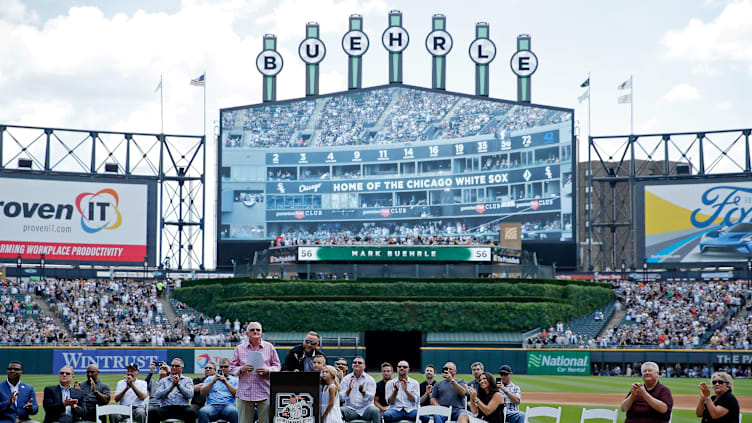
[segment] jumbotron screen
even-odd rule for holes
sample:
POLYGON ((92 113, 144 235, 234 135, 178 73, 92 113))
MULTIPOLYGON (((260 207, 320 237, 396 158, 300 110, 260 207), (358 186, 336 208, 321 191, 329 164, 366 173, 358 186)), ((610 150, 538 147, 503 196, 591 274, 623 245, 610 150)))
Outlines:
POLYGON ((221 110, 218 223, 218 243, 268 241, 279 245, 371 243, 376 244, 485 244, 498 241, 500 222, 521 222, 522 242, 573 242, 573 110, 510 102, 401 85, 385 86, 290 101, 252 105, 221 110))

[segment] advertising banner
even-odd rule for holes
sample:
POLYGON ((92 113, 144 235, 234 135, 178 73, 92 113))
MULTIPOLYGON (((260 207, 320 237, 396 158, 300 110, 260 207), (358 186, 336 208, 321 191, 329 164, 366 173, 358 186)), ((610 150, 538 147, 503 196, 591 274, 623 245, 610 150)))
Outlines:
POLYGON ((146 184, 122 184, 107 182, 85 182, 33 179, 3 178, 0 201, 0 258, 39 259, 43 254, 47 260, 62 260, 96 262, 127 262, 142 263, 147 253, 147 232, 148 188, 146 184))
POLYGON ((500 236, 499 247, 519 250, 522 248, 521 243, 522 232, 521 231, 521 224, 518 222, 500 222, 500 236))
POLYGON ((298 247, 298 261, 393 261, 414 262, 429 261, 433 262, 454 261, 466 261, 487 262, 491 260, 491 247, 425 247, 421 246, 401 247, 347 246, 349 247, 298 247))
POLYGON ((560 175, 560 167, 556 165, 544 165, 535 167, 498 172, 472 173, 450 176, 431 176, 407 178, 386 178, 380 179, 376 178, 348 181, 268 182, 266 188, 266 194, 280 194, 303 193, 309 194, 334 193, 354 193, 435 190, 458 188, 479 188, 504 184, 551 180, 558 179, 560 175))
POLYGON ((527 373, 539 375, 590 375, 590 353, 586 351, 564 351, 548 350, 546 351, 527 351, 527 373))
POLYGON ((748 366, 748 365, 752 364, 752 353, 722 353, 712 353, 712 359, 713 363, 721 364, 740 365, 748 366))
POLYGON ((88 366, 93 364, 98 366, 100 373, 125 373, 125 366, 130 363, 136 363, 143 373, 145 368, 147 372, 151 363, 155 361, 167 361, 168 355, 168 350, 164 349, 62 349, 56 349, 53 353, 53 370, 55 372, 65 365, 72 366, 75 372, 84 375, 88 366))
POLYGON ((406 206, 356 209, 326 209, 270 210, 266 212, 268 221, 296 221, 301 220, 308 221, 381 220, 444 216, 463 217, 473 217, 528 212, 557 212, 560 208, 560 198, 551 197, 531 200, 514 200, 440 206, 406 206))
MULTIPOLYGON (((227 348, 225 349, 198 349, 194 350, 194 360, 193 364, 194 368, 193 373, 203 373, 206 364, 211 361, 218 365, 221 358, 225 358, 232 359, 234 348, 227 348)), ((185 365, 189 368, 191 366, 185 365)))
POLYGON ((752 256, 752 182, 717 182, 711 183, 648 185, 644 186, 644 240, 645 256, 648 263, 716 263, 743 262, 752 256))

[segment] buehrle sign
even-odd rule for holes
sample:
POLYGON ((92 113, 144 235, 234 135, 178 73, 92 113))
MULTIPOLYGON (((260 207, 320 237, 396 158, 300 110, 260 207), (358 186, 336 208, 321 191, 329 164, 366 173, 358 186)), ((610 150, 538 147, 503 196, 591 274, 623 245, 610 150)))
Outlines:
MULTIPOLYGON (((351 15, 349 21, 349 29, 341 38, 341 47, 348 57, 348 88, 360 88, 363 67, 362 58, 369 49, 369 39, 363 28, 363 17, 359 15, 351 15)), ((402 13, 396 9, 389 12, 388 26, 381 34, 382 45, 390 55, 389 62, 390 82, 402 83, 402 53, 407 49, 410 38, 408 31, 402 25, 402 13)), ((454 43, 452 36, 446 29, 446 16, 435 13, 432 17, 432 27, 425 37, 425 48, 433 57, 434 77, 442 81, 435 81, 434 88, 445 90, 443 82, 446 78, 446 65, 441 60, 449 55, 454 43)), ((265 39, 274 39, 274 43, 265 41, 264 48, 256 59, 257 70, 265 77, 272 78, 264 81, 265 96, 264 101, 276 101, 276 91, 273 78, 281 72, 284 58, 276 49, 276 37, 272 34, 266 34, 265 39)), ((318 36, 319 24, 312 22, 307 24, 305 37, 298 46, 298 55, 306 66, 318 66, 323 60, 326 54, 326 45, 318 36)), ((476 37, 468 46, 469 57, 476 65, 486 66, 492 62, 497 54, 496 44, 488 37, 488 22, 479 22, 476 26, 476 37)), ((529 48, 515 52, 510 59, 511 70, 519 77, 529 78, 537 70, 539 61, 535 54, 529 48)), ((318 69, 307 68, 306 85, 307 95, 318 95, 318 69)), ((488 76, 487 68, 476 73, 476 95, 488 96, 488 76)), ((529 94, 520 101, 530 102, 529 94)), ((525 82, 529 86, 529 79, 525 82)))

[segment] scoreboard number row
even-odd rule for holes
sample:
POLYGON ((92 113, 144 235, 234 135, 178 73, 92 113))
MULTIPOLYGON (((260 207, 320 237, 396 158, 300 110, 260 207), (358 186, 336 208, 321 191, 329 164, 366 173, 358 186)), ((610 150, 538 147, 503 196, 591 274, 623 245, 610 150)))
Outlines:
MULTIPOLYGON (((399 155, 399 149, 381 149, 377 150, 367 150, 368 155, 365 158, 360 150, 340 153, 330 152, 326 154, 324 163, 338 163, 338 156, 340 161, 348 162, 347 157, 341 157, 345 154, 351 154, 350 162, 361 162, 364 160, 387 161, 392 159, 390 152, 394 155, 399 155)), ((402 149, 401 160, 417 159, 416 152, 420 147, 406 147, 402 149)), ((461 156, 469 153, 465 149, 467 143, 458 143, 453 145, 453 156, 461 156)), ((476 151, 471 153, 489 153, 489 141, 476 141, 476 151)), ((427 146, 428 158, 435 158, 440 157, 440 145, 427 146)), ((292 153, 297 155, 297 164, 309 164, 309 153, 292 153)), ((500 151, 505 151, 511 149, 513 143, 508 139, 500 140, 500 151)), ((530 135, 522 135, 521 142, 523 147, 530 147, 534 138, 530 135)), ((271 153, 271 164, 280 164, 281 160, 280 153, 271 153)), ((319 153, 313 155, 312 162, 318 162, 317 157, 323 157, 323 153, 319 153)), ((292 159, 291 154, 287 154, 283 153, 288 159, 284 161, 292 159)))

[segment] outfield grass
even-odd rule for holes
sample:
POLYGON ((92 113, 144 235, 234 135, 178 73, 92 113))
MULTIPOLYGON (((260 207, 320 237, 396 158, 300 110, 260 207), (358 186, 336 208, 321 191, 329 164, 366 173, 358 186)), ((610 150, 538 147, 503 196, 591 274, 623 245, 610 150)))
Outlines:
MULTIPOLYGON (((585 376, 557 376, 513 375, 513 381, 521 387, 523 396, 522 411, 527 406, 535 406, 544 405, 558 407, 558 404, 532 404, 524 401, 524 392, 565 392, 588 393, 627 393, 632 382, 642 380, 637 378, 585 376)), ((698 386, 701 381, 709 381, 705 379, 677 378, 661 378, 661 382, 670 388, 673 394, 683 394, 692 395, 699 394, 698 386)), ((22 381, 33 386, 36 392, 43 392, 45 386, 57 384, 58 375, 22 375, 22 381)), ((579 423, 583 406, 575 405, 562 405, 562 416, 561 423, 579 423)), ((694 414, 694 410, 677 410, 672 411, 672 423, 696 423, 700 420, 694 414)), ((734 394, 738 396, 752 396, 752 379, 734 379, 734 394)), ((109 385, 113 391, 118 381, 122 379, 124 375, 100 374, 100 379, 109 385)), ((44 411, 40 402, 39 407, 39 413, 32 418, 37 421, 42 421, 44 417, 44 411)), ((531 423, 551 423, 552 419, 541 418, 531 419, 531 423)), ((752 413, 744 413, 743 421, 752 423, 752 413)), ((410 376, 421 382, 425 380, 422 374, 413 374, 410 376)), ((619 412, 619 423, 624 423, 625 413, 619 412)), ((76 375, 76 380, 85 381, 85 374, 76 375)), ((472 379, 470 375, 465 374, 457 376, 466 380, 472 379)), ((381 379, 380 374, 371 373, 377 381, 381 379)), ((192 378, 204 375, 185 374, 192 378)), ((617 408, 619 404, 604 408, 617 408)), ((141 374, 141 380, 147 375, 141 374)), ((597 408, 592 405, 587 408, 597 408)))

